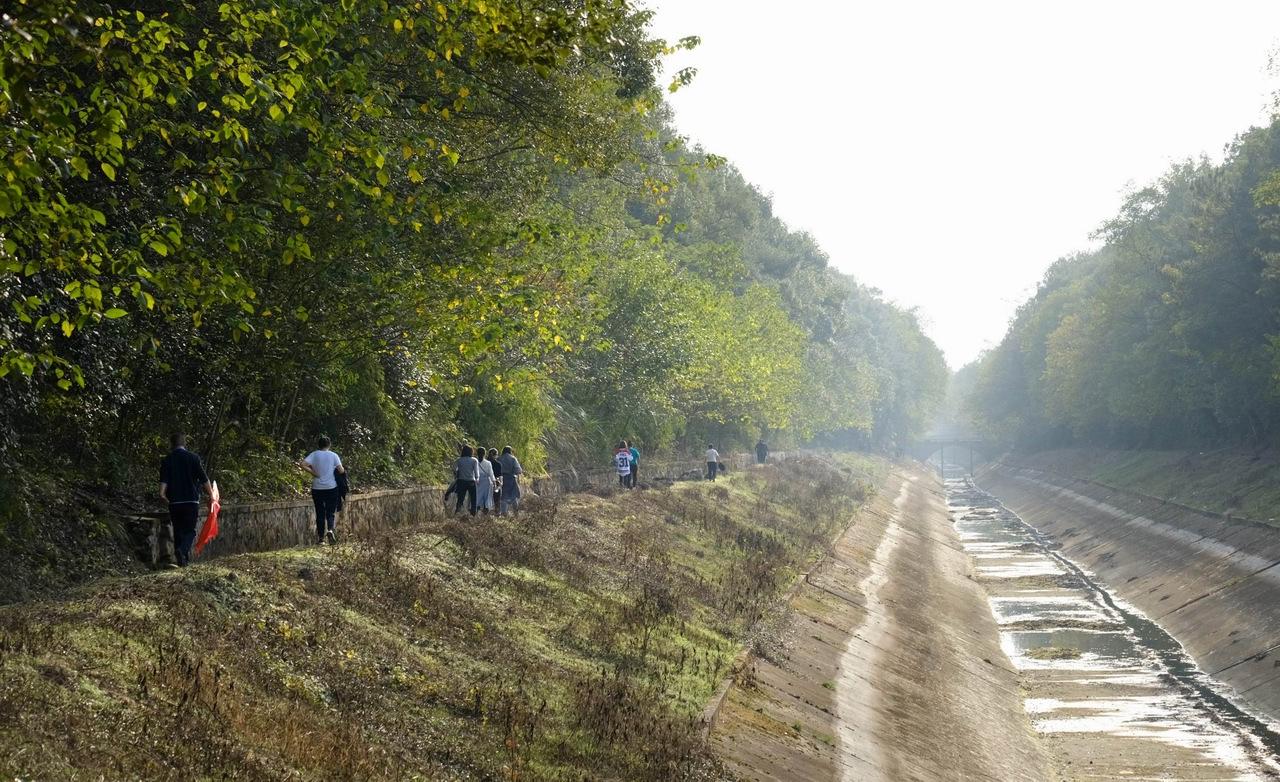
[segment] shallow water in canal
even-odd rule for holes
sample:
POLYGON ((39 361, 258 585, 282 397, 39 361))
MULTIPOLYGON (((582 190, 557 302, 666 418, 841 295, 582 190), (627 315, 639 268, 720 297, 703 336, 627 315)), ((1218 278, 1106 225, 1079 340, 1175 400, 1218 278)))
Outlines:
POLYGON ((1024 682, 1026 711, 1065 774, 1080 779, 1280 780, 1280 728, 1233 703, 1233 692, 1201 672, 1173 637, 1055 549, 1056 545, 966 478, 948 477, 946 488, 951 519, 974 564, 975 576, 988 591, 991 610, 1000 628, 1002 647, 1024 682))

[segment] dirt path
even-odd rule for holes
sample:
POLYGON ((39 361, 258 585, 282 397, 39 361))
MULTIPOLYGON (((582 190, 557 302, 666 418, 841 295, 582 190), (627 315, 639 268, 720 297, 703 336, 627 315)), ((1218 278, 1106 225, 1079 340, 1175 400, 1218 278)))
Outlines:
POLYGON ((753 681, 730 691, 712 734, 713 743, 737 774, 745 780, 1047 780, 1046 758, 1034 738, 1022 706, 1017 677, 999 648, 999 636, 981 588, 972 580, 970 564, 949 521, 938 481, 924 471, 901 467, 840 540, 827 560, 811 574, 792 600, 788 654, 755 662, 753 681))

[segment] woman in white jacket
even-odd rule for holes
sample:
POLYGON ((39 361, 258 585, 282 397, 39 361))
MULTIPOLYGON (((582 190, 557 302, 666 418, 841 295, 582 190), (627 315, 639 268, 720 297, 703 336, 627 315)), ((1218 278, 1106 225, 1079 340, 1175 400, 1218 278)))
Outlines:
MULTIPOLYGON (((479 477, 477 483, 477 507, 481 512, 486 513, 495 509, 494 493, 495 477, 492 463, 486 458, 479 458, 479 477)), ((484 450, 480 448, 479 453, 484 454, 484 450)))

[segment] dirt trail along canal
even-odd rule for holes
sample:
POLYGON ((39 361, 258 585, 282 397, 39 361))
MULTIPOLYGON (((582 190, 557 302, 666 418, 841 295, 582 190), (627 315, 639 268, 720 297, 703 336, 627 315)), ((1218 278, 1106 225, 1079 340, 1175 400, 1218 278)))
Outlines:
POLYGON ((998 624, 1001 646, 1020 676, 1024 690, 1024 708, 1062 779, 1280 780, 1280 735, 1276 726, 1234 704, 1231 690, 1202 673, 1174 638, 1138 610, 1115 596, 1105 585, 1057 551, 1054 543, 967 479, 946 480, 949 512, 962 544, 972 558, 977 581, 987 590, 991 612, 998 624))

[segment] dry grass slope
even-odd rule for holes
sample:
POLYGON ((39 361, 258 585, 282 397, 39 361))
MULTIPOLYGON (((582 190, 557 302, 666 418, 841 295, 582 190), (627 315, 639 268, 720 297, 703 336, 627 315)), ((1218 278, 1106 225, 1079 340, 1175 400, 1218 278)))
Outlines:
POLYGON ((231 558, 181 572, 103 582, 58 600, 0 608, 0 775, 28 779, 457 779, 461 780, 714 779, 723 774, 700 739, 699 713, 754 625, 867 496, 870 486, 849 467, 811 459, 747 471, 715 485, 689 482, 668 489, 534 502, 518 520, 463 521, 409 529, 331 548, 303 548, 231 558))

